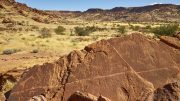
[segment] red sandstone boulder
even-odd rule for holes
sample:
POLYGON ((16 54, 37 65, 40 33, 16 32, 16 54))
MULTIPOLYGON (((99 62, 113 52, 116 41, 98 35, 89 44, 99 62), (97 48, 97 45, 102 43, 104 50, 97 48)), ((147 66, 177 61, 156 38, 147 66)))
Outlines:
POLYGON ((48 101, 66 101, 72 96, 74 92, 78 91, 83 92, 87 92, 97 97, 102 95, 113 101, 148 101, 152 100, 152 96, 155 88, 161 87, 169 82, 178 78, 180 63, 180 53, 178 49, 174 48, 163 42, 159 41, 151 40, 139 34, 134 34, 121 38, 115 38, 107 40, 103 40, 85 47, 85 49, 81 51, 72 51, 69 55, 61 57, 58 61, 40 66, 36 66, 27 72, 14 88, 12 91, 8 101, 26 101, 34 96, 40 95, 44 95, 48 101))

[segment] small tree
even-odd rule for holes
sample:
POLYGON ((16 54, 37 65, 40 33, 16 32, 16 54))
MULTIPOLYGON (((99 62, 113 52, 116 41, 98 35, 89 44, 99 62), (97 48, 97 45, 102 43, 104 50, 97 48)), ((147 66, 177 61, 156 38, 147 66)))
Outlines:
POLYGON ((63 26, 59 26, 54 30, 56 34, 60 35, 64 35, 64 31, 66 30, 63 26))
POLYGON ((152 32, 156 35, 159 36, 163 35, 168 36, 173 36, 175 34, 179 27, 179 24, 170 24, 166 25, 162 25, 158 27, 154 28, 152 28, 152 32))
POLYGON ((46 38, 51 37, 51 33, 49 29, 47 28, 42 28, 40 31, 41 36, 39 37, 44 38, 46 38))
POLYGON ((122 33, 120 34, 124 34, 126 31, 126 27, 124 26, 120 26, 117 28, 117 32, 122 33))

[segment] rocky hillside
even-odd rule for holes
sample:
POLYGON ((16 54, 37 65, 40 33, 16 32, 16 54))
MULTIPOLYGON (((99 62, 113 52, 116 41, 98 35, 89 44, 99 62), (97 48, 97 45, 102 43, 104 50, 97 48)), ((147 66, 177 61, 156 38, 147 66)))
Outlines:
POLYGON ((39 10, 29 7, 25 4, 19 3, 14 0, 0 0, 0 18, 2 19, 6 18, 7 20, 7 18, 14 19, 12 18, 16 19, 20 19, 21 20, 23 16, 26 19, 31 19, 38 22, 49 23, 52 18, 56 18, 57 16, 50 14, 46 13, 45 11, 39 10))
POLYGON ((39 10, 29 7, 25 4, 20 4, 22 3, 15 2, 15 0, 1 0, 0 3, 0 13, 2 19, 3 16, 12 16, 19 15, 28 18, 32 19, 38 22, 49 23, 52 21, 56 22, 58 18, 65 19, 76 19, 92 21, 114 21, 133 22, 180 22, 180 5, 166 4, 158 4, 141 7, 131 7, 127 8, 123 7, 117 7, 110 9, 105 10, 101 9, 87 9, 89 10, 83 12, 79 11, 45 11, 39 10))
POLYGON ((60 15, 71 18, 75 18, 82 19, 90 21, 90 20, 92 21, 96 20, 101 21, 116 21, 133 22, 180 22, 180 5, 166 4, 154 4, 156 5, 152 5, 141 7, 131 7, 127 8, 123 7, 116 7, 112 9, 107 10, 99 9, 88 9, 87 11, 83 12, 66 12, 60 11, 55 13, 55 14, 60 15), (71 16, 67 16, 70 14, 71 14, 71 16))
POLYGON ((100 41, 85 47, 82 51, 72 51, 69 55, 61 57, 60 59, 53 63, 47 63, 41 66, 37 65, 24 74, 20 81, 17 84, 10 93, 10 96, 6 96, 8 99, 8 101, 33 101, 39 99, 38 101, 105 101, 179 101, 180 99, 179 91, 180 87, 179 80, 180 80, 179 76, 180 72, 179 70, 180 66, 180 53, 179 49, 180 45, 178 38, 166 37, 161 38, 165 41, 158 41, 153 39, 149 39, 139 34, 134 34, 119 38, 114 38, 107 40, 102 40, 100 41), (176 48, 174 44, 178 45, 176 48))

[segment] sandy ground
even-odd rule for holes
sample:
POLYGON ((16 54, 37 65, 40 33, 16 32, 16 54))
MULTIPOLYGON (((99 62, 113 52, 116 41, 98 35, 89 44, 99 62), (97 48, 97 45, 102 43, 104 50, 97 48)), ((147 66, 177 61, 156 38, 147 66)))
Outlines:
POLYGON ((40 64, 40 65, 47 62, 52 62, 56 60, 60 57, 60 54, 54 53, 40 52, 42 53, 32 53, 22 52, 20 53, 8 55, 0 55, 0 69, 1 67, 0 71, 1 73, 6 72, 10 70, 19 69, 25 69, 31 67, 33 67, 35 65, 40 64))

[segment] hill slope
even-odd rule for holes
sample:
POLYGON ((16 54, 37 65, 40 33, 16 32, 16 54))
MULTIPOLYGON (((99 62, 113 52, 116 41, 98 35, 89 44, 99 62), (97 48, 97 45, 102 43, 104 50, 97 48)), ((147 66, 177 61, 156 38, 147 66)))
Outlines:
POLYGON ((38 22, 43 22, 48 23, 51 18, 53 18, 57 17, 51 14, 46 13, 45 11, 39 10, 29 7, 25 4, 19 3, 14 0, 1 0, 0 3, 0 13, 1 19, 6 18, 23 19, 21 18, 31 19, 38 22))
POLYGON ((156 5, 151 5, 140 7, 131 7, 127 8, 123 7, 116 7, 108 10, 98 9, 88 9, 87 11, 81 12, 69 12, 57 11, 53 14, 64 16, 63 17, 71 18, 75 18, 87 20, 90 21, 88 20, 94 21, 92 20, 107 21, 116 21, 133 22, 180 22, 180 5, 166 4, 154 4, 156 5))
POLYGON ((32 19, 38 22, 49 23, 50 23, 53 21, 57 21, 58 18, 71 19, 76 19, 92 21, 114 21, 133 22, 180 22, 180 5, 166 4, 159 4, 151 5, 140 7, 131 7, 127 8, 123 7, 117 7, 110 9, 105 10, 97 8, 95 9, 87 9, 89 10, 83 12, 77 11, 50 11, 52 10, 45 11, 39 10, 29 7, 25 4, 23 4, 19 3, 14 0, 1 0, 0 3, 0 14, 2 19, 2 17, 3 13, 5 17, 9 16, 22 16, 26 18, 32 19))

